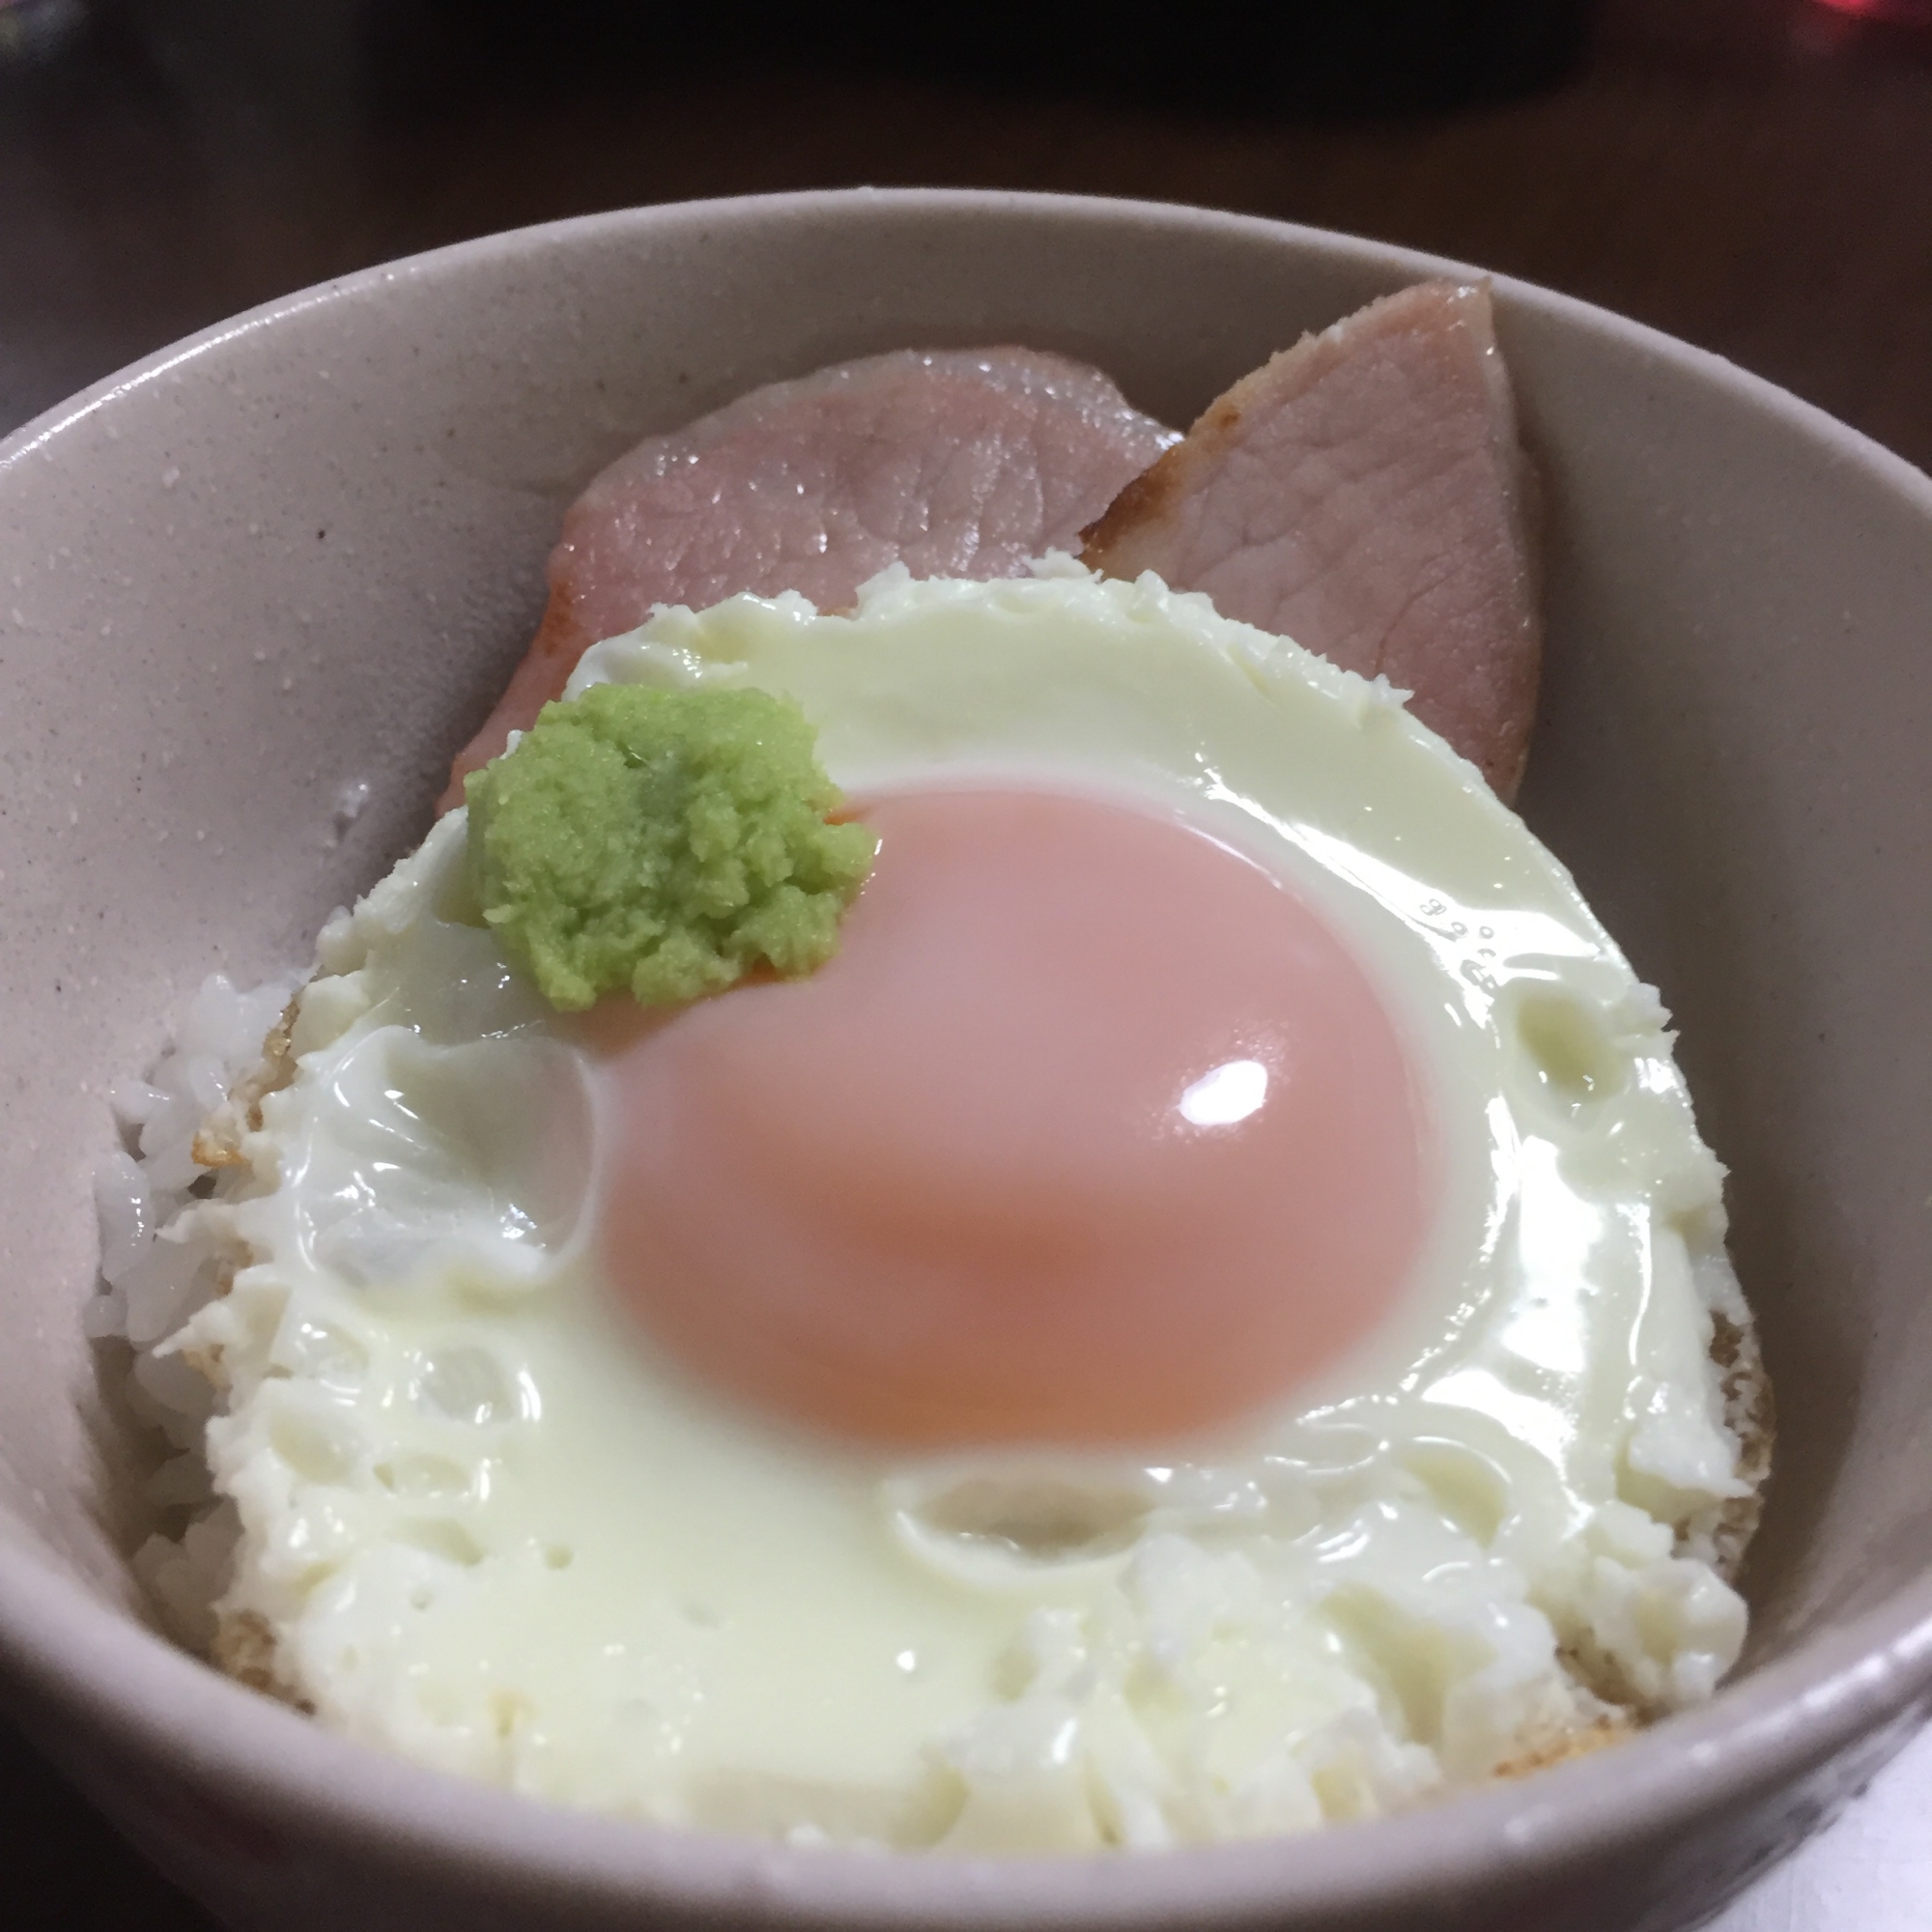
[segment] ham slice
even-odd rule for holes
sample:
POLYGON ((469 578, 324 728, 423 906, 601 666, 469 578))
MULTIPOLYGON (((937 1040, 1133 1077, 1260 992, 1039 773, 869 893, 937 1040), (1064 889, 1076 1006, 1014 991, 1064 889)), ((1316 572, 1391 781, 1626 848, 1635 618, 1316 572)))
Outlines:
POLYGON ((1542 639, 1527 522, 1527 478, 1508 379, 1495 344, 1488 288, 1432 281, 1390 296, 1275 356, 1213 402, 1183 439, 1131 483, 1087 534, 1083 561, 1108 575, 1130 578, 1151 569, 1175 587, 1208 592, 1221 613, 1289 637, 1344 667, 1412 691, 1411 711, 1480 768, 1501 797, 1512 799, 1523 767, 1533 717, 1542 639))
POLYGON ((461 802, 463 777, 502 751, 509 731, 528 727, 592 641, 635 628, 661 603, 702 608, 738 592, 800 591, 824 610, 848 607, 860 583, 896 560, 920 576, 1004 578, 1048 549, 1074 550, 1085 527, 1175 440, 1175 434, 1133 410, 1100 372, 1057 355, 1003 347, 980 351, 899 352, 854 361, 756 390, 676 433, 648 439, 600 473, 568 512, 549 564, 550 601, 532 646, 487 723, 457 758, 442 809, 461 802))

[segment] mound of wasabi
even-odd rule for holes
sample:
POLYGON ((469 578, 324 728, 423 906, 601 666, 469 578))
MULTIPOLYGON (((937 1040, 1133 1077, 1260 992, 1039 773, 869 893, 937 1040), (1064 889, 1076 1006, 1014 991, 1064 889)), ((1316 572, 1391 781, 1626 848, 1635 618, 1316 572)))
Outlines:
POLYGON ((791 978, 813 972, 837 952, 838 922, 868 875, 878 841, 864 824, 830 822, 844 798, 816 760, 814 730, 795 703, 758 689, 668 690, 609 683, 546 707, 515 748, 467 779, 469 877, 479 908, 511 958, 559 1010, 582 1010, 606 994, 626 990, 647 1007, 682 1003, 724 989, 760 965, 791 978))

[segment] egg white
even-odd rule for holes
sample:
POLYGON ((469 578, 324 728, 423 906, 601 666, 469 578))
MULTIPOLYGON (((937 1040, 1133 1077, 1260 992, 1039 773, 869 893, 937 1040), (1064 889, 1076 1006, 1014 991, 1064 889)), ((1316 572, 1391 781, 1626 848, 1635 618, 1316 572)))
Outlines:
POLYGON ((1154 805, 1249 853, 1317 905, 1354 948, 1408 1037, 1444 1148, 1443 1203, 1399 1311, 1320 1382, 1212 1436, 1109 1455, 1010 1450, 925 1459, 792 1435, 694 1385, 606 1306, 585 1235, 594 1211, 597 1075, 464 905, 461 811, 325 934, 295 1030, 296 1078, 264 1100, 242 1190, 192 1209, 244 1263, 174 1344, 226 1390, 207 1454, 244 1528, 222 1618, 253 1637, 275 1686, 344 1730, 447 1769, 632 1815, 808 1839, 1012 1851, 1208 1840, 1386 1810, 1600 1724, 1611 1707, 1647 1715, 1707 1694, 1743 1641, 1745 1607, 1715 1572, 1709 1527, 1741 1485, 1709 1351, 1712 1306, 1729 1303, 1719 1166, 1698 1138, 1655 995, 1639 984, 1559 865, 1394 695, 1147 580, 1103 583, 1063 558, 1007 584, 875 579, 847 618, 785 597, 670 611, 587 654, 572 681, 752 682, 794 696, 820 730, 820 757, 850 793, 991 781, 1075 788, 1154 805))

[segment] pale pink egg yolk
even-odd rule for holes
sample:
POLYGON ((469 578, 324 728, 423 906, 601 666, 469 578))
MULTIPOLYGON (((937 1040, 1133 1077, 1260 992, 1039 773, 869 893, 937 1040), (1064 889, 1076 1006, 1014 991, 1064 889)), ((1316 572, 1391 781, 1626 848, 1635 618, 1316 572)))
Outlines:
POLYGON ((1261 867, 1195 830, 1121 805, 1041 792, 937 793, 893 796, 865 813, 883 840, 874 874, 843 925, 839 954, 810 980, 741 986, 640 1034, 610 1062, 611 1135, 602 1189, 600 1250, 612 1289, 659 1341, 712 1383, 787 1418, 848 1435, 922 1444, 1151 1439, 1230 1419, 1302 1384, 1376 1325, 1400 1292, 1424 1230, 1431 1162, 1422 1114, 1399 1033, 1352 955, 1316 913, 1261 867))

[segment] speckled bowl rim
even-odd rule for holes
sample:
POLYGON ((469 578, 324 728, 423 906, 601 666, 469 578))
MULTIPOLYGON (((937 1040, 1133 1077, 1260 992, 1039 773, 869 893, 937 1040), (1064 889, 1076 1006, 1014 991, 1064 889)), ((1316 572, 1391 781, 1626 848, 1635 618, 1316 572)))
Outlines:
MULTIPOLYGON (((553 1889, 553 1896, 772 1917, 794 1913, 851 1924, 984 1927, 1024 1918, 1035 1926, 1155 1925, 1196 1917, 1226 1925, 1293 1914, 1338 1914, 1556 1872, 1576 1860, 1642 1844, 1790 1783, 1861 1744, 1874 1766, 1911 1735, 1932 1696, 1932 1572, 1861 1615, 1748 1672, 1711 1701, 1608 1751, 1409 1814, 1300 1836, 1148 1855, 995 1860, 798 1850, 570 1811, 419 1768, 345 1740, 226 1679, 96 1598, 27 1548, 0 1547, 0 1654, 42 1702, 91 1721, 142 1758, 217 1787, 235 1781, 266 1820, 300 1820, 377 1850, 553 1889)), ((858 202, 909 213, 1009 212, 1268 241, 1414 276, 1484 274, 1463 263, 1296 225, 1174 205, 1098 198, 965 190, 860 188, 623 210, 492 235, 316 285, 229 320, 132 364, 31 422, 0 445, 0 472, 117 399, 246 333, 380 286, 579 242, 609 242, 674 220, 776 213, 835 213, 858 202)), ((1505 276, 1491 277, 1506 304, 1662 362, 1815 444, 1832 463, 1861 471, 1921 514, 1932 544, 1932 479, 1845 425, 1729 362, 1603 309, 1505 276)))

